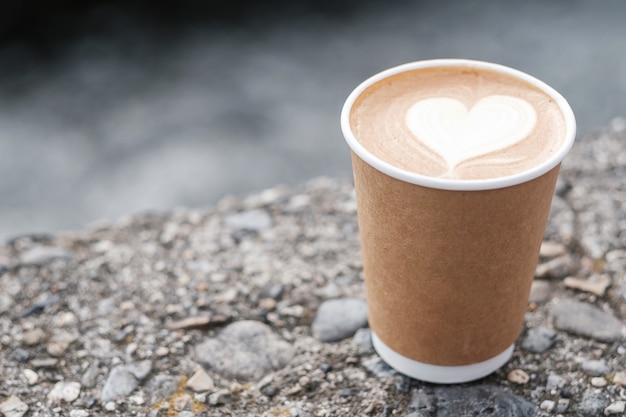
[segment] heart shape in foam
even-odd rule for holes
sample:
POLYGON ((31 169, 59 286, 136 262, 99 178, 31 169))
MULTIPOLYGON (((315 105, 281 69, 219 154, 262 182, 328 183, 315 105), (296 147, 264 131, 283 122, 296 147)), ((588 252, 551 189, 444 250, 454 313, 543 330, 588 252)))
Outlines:
POLYGON ((406 115, 406 122, 408 127, 418 140, 444 158, 448 164, 450 170, 454 169, 458 164, 466 160, 511 146, 526 138, 536 125, 536 111, 526 100, 510 96, 500 95, 492 95, 479 100, 469 111, 465 105, 457 99, 440 97, 421 100, 412 105, 406 115))

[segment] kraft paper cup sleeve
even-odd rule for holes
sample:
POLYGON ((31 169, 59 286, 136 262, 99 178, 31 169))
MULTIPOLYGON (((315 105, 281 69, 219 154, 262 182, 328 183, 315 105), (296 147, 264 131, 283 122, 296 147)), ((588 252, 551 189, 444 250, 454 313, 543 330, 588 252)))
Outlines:
POLYGON ((402 355, 420 362, 448 366, 465 365, 485 361, 503 352, 513 343, 520 333, 557 176, 559 166, 533 181, 501 189, 463 192, 433 189, 403 182, 378 171, 353 154, 354 172, 370 327, 387 346, 402 355))

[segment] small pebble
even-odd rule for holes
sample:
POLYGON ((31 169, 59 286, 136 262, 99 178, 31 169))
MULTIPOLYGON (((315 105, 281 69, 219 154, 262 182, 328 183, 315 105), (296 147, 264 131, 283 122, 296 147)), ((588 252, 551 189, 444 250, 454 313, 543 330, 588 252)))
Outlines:
POLYGON ((559 329, 575 335, 590 337, 605 342, 613 342, 622 339, 622 324, 620 320, 613 316, 587 303, 571 300, 565 300, 555 305, 552 313, 554 320, 554 325, 559 329))
POLYGON ((267 297, 269 298, 264 298, 260 299, 258 304, 260 308, 266 311, 272 311, 276 308, 277 304, 277 301, 273 298, 271 298, 267 297))
POLYGON ((163 357, 168 355, 169 353, 169 348, 165 347, 166 346, 161 346, 156 349, 155 354, 160 357, 163 357))
POLYGON ((28 405, 21 401, 20 398, 14 395, 12 395, 0 403, 0 413, 4 414, 5 417, 20 417, 24 416, 29 409, 28 405))
POLYGON ((568 277, 563 280, 564 284, 569 288, 578 290, 596 295, 601 297, 605 295, 607 289, 611 284, 611 278, 607 275, 594 275, 587 279, 581 279, 573 277, 568 277))
POLYGON ((85 410, 81 409, 72 409, 71 411, 70 409, 69 416, 72 417, 89 417, 89 412, 85 410))
POLYGON ((189 317, 178 321, 172 322, 167 324, 166 327, 171 330, 183 330, 203 327, 209 325, 211 322, 211 316, 198 316, 196 317, 189 317))
POLYGON ((616 372, 612 380, 613 383, 617 385, 624 386, 626 386, 626 372, 620 371, 618 372, 616 372))
POLYGON ((95 360, 89 365, 83 374, 81 378, 81 383, 84 387, 91 388, 95 386, 97 377, 100 372, 99 365, 99 361, 95 360))
POLYGON ((241 379, 259 379, 266 375, 268 371, 281 369, 291 360, 295 353, 293 346, 277 335, 271 327, 258 321, 248 320, 242 320, 233 323, 224 328, 217 336, 208 339, 195 347, 195 355, 198 361, 205 366, 219 373, 241 379))
POLYGON ((319 340, 323 342, 336 342, 353 336, 358 329, 363 328, 367 326, 367 305, 364 300, 353 298, 342 298, 328 300, 322 303, 319 307, 316 313, 312 328, 314 336, 319 340))
POLYGON ((229 390, 225 389, 221 389, 209 395, 208 402, 212 405, 220 405, 230 403, 232 400, 232 396, 229 390))
POLYGON ((59 331, 52 336, 49 340, 46 346, 46 350, 51 356, 58 357, 64 356, 68 349, 70 345, 76 341, 79 337, 78 333, 72 333, 65 331, 59 331))
POLYGON ((150 360, 144 360, 144 361, 115 366, 110 372, 101 393, 101 399, 103 403, 113 402, 112 400, 129 395, 150 372, 152 368, 152 364, 150 360))
POLYGON ((552 347, 556 340, 557 332, 553 329, 545 327, 538 327, 536 328, 530 328, 522 342, 522 348, 533 353, 543 353, 552 347))
POLYGON ((540 405, 540 409, 548 412, 552 412, 553 409, 554 411, 555 405, 555 401, 551 400, 543 400, 540 405))
POLYGON ((71 402, 77 399, 80 394, 81 388, 80 383, 76 382, 71 382, 61 381, 56 383, 52 390, 48 393, 47 398, 49 402, 53 404, 57 404, 63 402, 71 402))
POLYGON ((201 392, 213 390, 215 386, 213 380, 206 372, 203 368, 199 368, 187 381, 186 386, 195 392, 201 392))
POLYGON ((604 413, 606 415, 622 414, 625 412, 626 408, 626 402, 624 401, 616 401, 605 408, 604 413))
POLYGON ((560 398, 557 403, 555 412, 559 414, 566 412, 568 408, 570 403, 570 399, 566 398, 560 398))
POLYGON ((507 379, 511 382, 518 384, 525 384, 529 381, 530 377, 529 376, 524 370, 520 369, 515 369, 511 371, 510 371, 507 377, 507 379))
POLYGON ((549 392, 555 391, 560 389, 564 387, 566 382, 564 378, 556 374, 552 373, 551 372, 548 376, 546 386, 546 390, 549 392))
POLYGON ((529 298, 529 302, 534 303, 543 303, 549 300, 551 293, 551 288, 550 283, 546 280, 540 280, 536 279, 532 281, 531 290, 529 298))
POLYGON ((58 363, 58 359, 54 358, 43 358, 39 359, 34 359, 30 361, 30 364, 35 368, 51 368, 55 367, 58 363))
POLYGON ((352 387, 348 388, 345 388, 341 389, 338 393, 340 397, 351 397, 357 394, 362 391, 362 388, 356 387, 352 387))
POLYGON ((592 417, 597 417, 601 415, 606 407, 609 405, 608 402, 602 393, 596 393, 594 389, 587 389, 584 393, 579 403, 577 411, 579 415, 587 416, 592 417))
POLYGON ((39 328, 34 329, 29 331, 23 334, 22 343, 27 346, 34 346, 39 344, 43 342, 47 339, 47 334, 43 330, 39 328))
POLYGON ((180 379, 179 377, 167 374, 157 374, 150 379, 145 385, 145 389, 142 391, 149 395, 149 403, 153 405, 163 401, 170 400, 172 396, 176 393, 179 388, 180 383, 180 379))
POLYGON ((377 356, 374 356, 364 361, 363 362, 363 366, 377 378, 385 378, 392 377, 398 373, 377 356))
POLYGON ((13 352, 11 356, 14 361, 19 362, 27 362, 30 357, 30 353, 26 350, 20 348, 16 348, 13 352))
POLYGON ((608 382, 607 381, 605 378, 601 377, 595 377, 591 378, 591 385, 595 387, 602 387, 606 386, 608 382))
POLYGON ((37 383, 39 379, 39 375, 34 371, 30 369, 27 368, 22 371, 22 374, 26 380, 29 385, 33 385, 37 383))
POLYGON ((576 272, 576 265, 571 256, 569 255, 565 255, 550 260, 544 263, 539 264, 536 269, 535 274, 536 278, 552 278, 554 279, 563 278, 576 272))
POLYGON ((283 295, 284 289, 283 285, 279 283, 271 283, 266 285, 261 289, 260 294, 262 298, 271 298, 275 300, 279 300, 283 295))
POLYGON ((549 241, 545 241, 541 243, 540 252, 540 257, 547 258, 555 258, 555 257, 567 254, 567 248, 564 244, 549 241))
POLYGON ((596 377, 601 376, 608 374, 610 371, 605 359, 601 359, 599 360, 587 360, 582 363, 582 368, 585 373, 590 376, 596 377))
POLYGON ((352 340, 352 344, 356 347, 358 352, 365 353, 373 351, 373 346, 371 336, 371 330, 368 328, 361 328, 356 331, 352 340))

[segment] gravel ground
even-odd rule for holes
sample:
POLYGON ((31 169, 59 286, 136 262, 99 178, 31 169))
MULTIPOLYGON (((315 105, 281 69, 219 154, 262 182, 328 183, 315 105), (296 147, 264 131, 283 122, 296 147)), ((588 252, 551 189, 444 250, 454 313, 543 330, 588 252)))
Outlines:
POLYGON ((623 119, 617 119, 609 128, 580 139, 563 166, 530 301, 524 329, 511 361, 493 375, 469 384, 446 386, 429 385, 400 375, 381 362, 371 347, 365 307, 354 195, 350 180, 319 178, 295 188, 277 186, 256 194, 227 197, 211 208, 144 214, 89 226, 80 232, 16 237, 0 248, 0 412, 5 417, 138 415, 143 416, 347 416, 351 415, 431 417, 454 416, 623 416, 626 403, 626 229, 623 180, 626 176, 626 131, 623 119))

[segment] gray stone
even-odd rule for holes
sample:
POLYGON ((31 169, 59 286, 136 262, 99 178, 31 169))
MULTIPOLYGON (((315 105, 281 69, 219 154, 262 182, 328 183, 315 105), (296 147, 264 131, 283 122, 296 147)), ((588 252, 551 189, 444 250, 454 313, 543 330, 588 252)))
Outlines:
POLYGON ((622 325, 620 320, 589 304, 577 301, 567 300, 556 305, 553 309, 552 313, 555 327, 566 332, 577 335, 594 338, 600 341, 609 342, 619 341, 622 337, 622 325))
POLYGON ((352 343, 360 353, 365 353, 373 351, 373 346, 371 336, 371 330, 368 328, 361 328, 356 331, 352 340, 352 343))
POLYGON ((566 380, 561 376, 554 373, 550 373, 548 376, 546 384, 546 388, 548 392, 559 390, 565 386, 566 382, 566 380))
POLYGON ((381 359, 377 356, 373 356, 373 357, 363 362, 364 367, 374 375, 378 378, 384 378, 396 375, 398 373, 381 359))
POLYGON ((344 298, 324 301, 319 307, 316 313, 312 328, 314 337, 324 342, 336 342, 344 339, 353 336, 358 329, 367 326, 367 305, 364 300, 352 298, 344 298))
POLYGON ((535 417, 538 411, 537 406, 523 398, 515 395, 498 386, 486 385, 464 386, 450 385, 452 386, 441 386, 430 389, 413 390, 409 407, 414 411, 415 417, 447 417, 470 416, 508 417, 535 417))
POLYGON ((86 387, 90 388, 96 385, 96 379, 100 372, 99 364, 99 360, 94 360, 88 367, 83 374, 81 380, 81 384, 86 387))
POLYGON ((542 303, 548 301, 550 297, 551 293, 551 288, 549 282, 545 280, 533 280, 530 294, 529 298, 529 302, 538 303, 542 303))
POLYGON ((195 354, 198 361, 206 367, 210 368, 219 373, 243 379, 260 379, 268 372, 283 368, 291 359, 296 351, 292 346, 274 333, 270 327, 257 321, 247 320, 233 323, 224 328, 216 337, 207 340, 196 347, 195 354))
POLYGON ((608 400, 604 397, 602 393, 599 393, 592 389, 591 388, 586 390, 577 408, 577 413, 582 416, 591 416, 596 417, 602 415, 604 410, 609 404, 608 400))
POLYGON ((590 376, 602 376, 607 374, 611 371, 604 359, 599 360, 587 360, 582 363, 582 368, 585 373, 590 376))
POLYGON ((267 229, 272 226, 272 220, 269 214, 265 210, 255 209, 230 215, 224 220, 226 226, 237 230, 259 231, 267 229))
POLYGON ((150 372, 152 368, 152 364, 150 360, 120 365, 113 368, 109 374, 101 393, 101 401, 104 403, 129 395, 150 372))
POLYGON ((552 347, 556 339, 557 333, 554 329, 543 327, 534 328, 528 329, 527 333, 522 343, 522 348, 533 353, 543 353, 552 347))
POLYGON ((159 374, 150 379, 146 384, 146 390, 149 394, 149 403, 153 405, 168 398, 174 394, 178 388, 179 384, 179 378, 171 375, 159 374))
POLYGON ((560 398, 557 402, 555 413, 560 414, 566 412, 570 404, 570 400, 566 398, 560 398))

